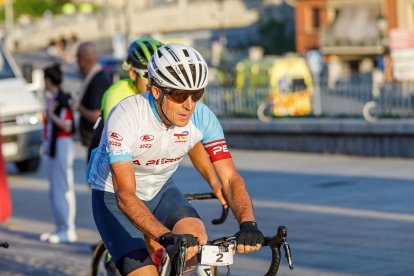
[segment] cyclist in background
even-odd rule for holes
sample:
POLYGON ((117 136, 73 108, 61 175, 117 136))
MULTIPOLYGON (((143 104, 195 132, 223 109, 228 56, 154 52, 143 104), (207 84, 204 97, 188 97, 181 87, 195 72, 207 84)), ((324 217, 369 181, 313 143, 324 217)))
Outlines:
POLYGON ((183 239, 187 242, 187 259, 193 259, 198 250, 198 245, 207 243, 207 234, 203 223, 196 211, 178 189, 172 177, 180 162, 187 152, 190 156, 197 150, 198 144, 205 148, 222 183, 224 195, 240 226, 237 249, 239 253, 249 253, 259 250, 264 239, 256 224, 251 201, 243 180, 236 169, 226 144, 222 128, 217 118, 209 108, 199 101, 208 82, 208 67, 200 53, 192 48, 177 44, 169 44, 158 49, 149 62, 149 77, 148 92, 126 98, 113 109, 105 125, 100 145, 89 164, 88 180, 92 186, 92 199, 94 219, 102 239, 113 258, 119 271, 124 275, 158 275, 143 239, 144 234, 157 241, 164 247, 171 245, 177 250, 183 239))

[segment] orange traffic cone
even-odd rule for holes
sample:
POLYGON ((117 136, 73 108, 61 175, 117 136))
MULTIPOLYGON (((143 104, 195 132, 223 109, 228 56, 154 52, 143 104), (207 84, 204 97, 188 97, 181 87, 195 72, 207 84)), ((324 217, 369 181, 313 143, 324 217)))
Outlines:
POLYGON ((1 148, 2 142, 2 137, 0 134, 0 223, 4 223, 5 221, 9 219, 12 213, 12 207, 11 198, 7 182, 7 179, 6 164, 3 157, 1 148))

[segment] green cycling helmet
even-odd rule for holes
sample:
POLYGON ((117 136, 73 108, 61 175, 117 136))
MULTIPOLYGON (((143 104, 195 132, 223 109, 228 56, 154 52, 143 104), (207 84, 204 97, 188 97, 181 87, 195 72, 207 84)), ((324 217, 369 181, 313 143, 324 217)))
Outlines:
POLYGON ((147 70, 147 67, 152 55, 156 52, 158 48, 164 45, 163 43, 148 36, 142 36, 131 43, 128 50, 128 55, 124 62, 124 69, 129 69, 131 66, 136 69, 142 69, 147 70))

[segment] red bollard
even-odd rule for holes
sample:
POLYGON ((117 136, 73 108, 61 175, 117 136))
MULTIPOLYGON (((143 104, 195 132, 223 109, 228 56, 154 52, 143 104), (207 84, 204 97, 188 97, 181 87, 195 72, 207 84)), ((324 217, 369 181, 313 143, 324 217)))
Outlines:
POLYGON ((9 219, 12 213, 12 205, 11 198, 7 182, 7 177, 6 164, 2 154, 2 147, 1 149, 2 141, 2 137, 0 134, 0 223, 3 223, 9 219))

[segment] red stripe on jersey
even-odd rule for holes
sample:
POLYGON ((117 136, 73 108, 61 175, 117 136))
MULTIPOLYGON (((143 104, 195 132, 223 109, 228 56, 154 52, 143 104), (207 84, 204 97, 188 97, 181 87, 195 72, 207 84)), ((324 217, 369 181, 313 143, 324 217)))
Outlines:
POLYGON ((209 145, 218 143, 222 142, 225 143, 225 139, 218 139, 220 140, 215 140, 208 142, 204 144, 203 144, 205 148, 209 147, 209 145))
MULTIPOLYGON (((218 144, 215 145, 207 146, 205 146, 205 148, 210 157, 211 162, 215 162, 224 159, 231 158, 231 155, 228 149, 224 139, 220 140, 218 140, 214 141, 218 144)), ((211 143, 212 142, 208 143, 205 145, 211 144, 211 143)))

